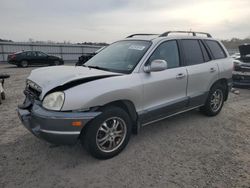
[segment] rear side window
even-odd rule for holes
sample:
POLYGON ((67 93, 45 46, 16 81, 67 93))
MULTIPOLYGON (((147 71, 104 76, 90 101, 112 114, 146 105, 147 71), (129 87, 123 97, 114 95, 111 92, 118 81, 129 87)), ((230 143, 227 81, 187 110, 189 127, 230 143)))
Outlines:
POLYGON ((221 59, 226 57, 226 55, 220 44, 218 42, 209 40, 205 40, 205 41, 209 48, 215 59, 221 59))
POLYGON ((36 53, 32 51, 28 51, 27 53, 26 51, 26 56, 36 56, 36 53))
POLYGON ((200 45, 198 40, 186 39, 188 40, 182 40, 182 44, 185 57, 186 63, 188 65, 194 65, 199 64, 204 62, 203 55, 201 50, 200 45))
POLYGON ((37 56, 42 57, 48 56, 47 55, 41 52, 37 52, 37 56))

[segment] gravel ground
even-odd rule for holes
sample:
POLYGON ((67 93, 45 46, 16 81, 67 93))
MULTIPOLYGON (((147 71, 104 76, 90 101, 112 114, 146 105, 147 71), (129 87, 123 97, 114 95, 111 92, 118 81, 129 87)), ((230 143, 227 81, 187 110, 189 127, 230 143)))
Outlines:
POLYGON ((80 142, 74 146, 62 146, 56 147, 35 137, 23 127, 18 118, 16 112, 17 105, 24 100, 23 90, 25 85, 25 79, 33 68, 17 68, 3 63, 0 67, 0 73, 9 73, 12 77, 6 81, 7 92, 7 98, 0 107, 0 187, 97 187, 194 187, 250 187, 250 90, 241 90, 239 95, 231 94, 222 111, 217 117, 205 117, 196 110, 179 115, 157 123, 144 127, 138 136, 133 136, 125 150, 115 158, 101 161, 93 158, 81 148, 80 142))

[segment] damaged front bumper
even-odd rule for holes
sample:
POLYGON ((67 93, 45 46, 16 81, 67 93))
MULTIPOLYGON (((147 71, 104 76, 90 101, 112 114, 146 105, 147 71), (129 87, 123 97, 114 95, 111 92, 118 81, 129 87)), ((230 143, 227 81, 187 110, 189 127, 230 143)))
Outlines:
POLYGON ((32 133, 36 136, 45 140, 51 143, 58 144, 72 144, 76 143, 81 133, 83 127, 92 119, 102 113, 100 112, 61 112, 51 111, 44 109, 39 103, 35 102, 28 108, 18 107, 18 115, 24 126, 32 133), (74 122, 79 122, 75 125, 74 122))

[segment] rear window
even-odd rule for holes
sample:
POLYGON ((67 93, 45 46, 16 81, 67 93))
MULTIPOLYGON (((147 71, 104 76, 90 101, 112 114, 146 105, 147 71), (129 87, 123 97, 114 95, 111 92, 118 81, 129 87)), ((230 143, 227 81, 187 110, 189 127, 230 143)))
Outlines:
POLYGON ((226 55, 224 51, 221 46, 217 41, 205 40, 205 42, 208 46, 215 59, 221 59, 226 57, 226 55))
POLYGON ((186 39, 188 40, 182 40, 183 51, 184 51, 185 56, 187 65, 194 65, 202 63, 204 63, 203 55, 201 50, 200 45, 198 40, 186 39))

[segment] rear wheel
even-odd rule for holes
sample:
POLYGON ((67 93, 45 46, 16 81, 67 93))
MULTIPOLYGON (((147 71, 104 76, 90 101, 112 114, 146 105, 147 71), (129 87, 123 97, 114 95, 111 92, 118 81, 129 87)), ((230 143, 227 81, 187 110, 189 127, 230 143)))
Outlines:
POLYGON ((131 121, 129 116, 123 109, 116 107, 112 106, 104 109, 102 114, 97 117, 92 121, 89 124, 86 130, 85 136, 81 138, 83 142, 83 144, 90 153, 93 156, 100 159, 106 159, 111 158, 117 155, 124 149, 128 142, 131 134, 131 121))
POLYGON ((3 100, 7 99, 6 98, 5 92, 2 92, 1 95, 1 99, 3 100))
POLYGON ((20 62, 20 66, 24 68, 28 67, 28 62, 24 60, 20 62))
POLYGON ((206 115, 210 116, 214 116, 218 114, 221 110, 223 106, 224 102, 225 90, 223 86, 219 84, 217 84, 213 86, 210 91, 206 102, 204 106, 202 108, 201 106, 201 111, 206 115))
POLYGON ((56 66, 60 65, 60 62, 58 61, 54 61, 54 65, 56 66))

